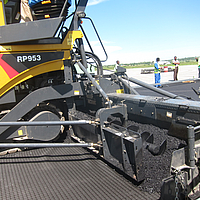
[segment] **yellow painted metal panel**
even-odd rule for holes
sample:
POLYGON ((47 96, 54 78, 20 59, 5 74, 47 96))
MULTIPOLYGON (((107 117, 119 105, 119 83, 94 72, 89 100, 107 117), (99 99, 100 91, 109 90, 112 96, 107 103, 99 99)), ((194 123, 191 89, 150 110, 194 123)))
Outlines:
POLYGON ((35 76, 45 73, 53 71, 62 70, 64 70, 63 60, 69 59, 71 58, 70 53, 73 47, 74 43, 77 38, 82 38, 84 34, 80 31, 69 31, 65 39, 62 44, 46 44, 24 45, 16 45, 4 46, 0 46, 0 53, 3 54, 13 54, 22 53, 41 52, 60 51, 64 51, 64 55, 62 59, 60 60, 56 60, 44 63, 33 67, 24 71, 11 79, 10 80, 8 76, 1 66, 0 69, 1 79, 0 84, 0 96, 1 96, 12 88, 20 83, 25 81, 35 76))
POLYGON ((80 31, 69 31, 65 39, 62 44, 43 44, 25 45, 20 45, 4 46, 0 46, 0 52, 22 52, 41 51, 51 51, 58 50, 56 51, 67 50, 71 50, 75 41, 75 39, 84 37, 83 36, 83 33, 80 31))
POLYGON ((123 89, 120 89, 116 90, 116 93, 124 93, 124 90, 123 89))
POLYGON ((4 4, 3 0, 0 0, 0 26, 4 26, 6 23, 5 15, 4 8, 4 4))
POLYGON ((0 89, 0 96, 1 96, 12 88, 20 83, 25 81, 31 78, 41 74, 46 73, 51 71, 64 70, 63 60, 59 60, 58 61, 50 62, 44 64, 38 65, 23 72, 19 74, 6 83, 5 81, 4 84, 0 89))
POLYGON ((12 51, 12 47, 10 46, 0 46, 0 52, 8 51, 12 51))
POLYGON ((10 81, 10 78, 9 77, 2 67, 0 65, 0 74, 1 76, 0 81, 0 85, 4 85, 10 81))
POLYGON ((23 131, 22 130, 18 130, 18 136, 22 136, 23 135, 23 131))

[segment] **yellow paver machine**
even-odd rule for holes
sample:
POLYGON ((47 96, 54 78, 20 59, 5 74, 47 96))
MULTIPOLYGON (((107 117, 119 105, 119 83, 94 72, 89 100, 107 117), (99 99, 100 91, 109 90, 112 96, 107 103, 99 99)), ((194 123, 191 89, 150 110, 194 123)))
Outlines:
POLYGON ((154 145, 153 136, 150 132, 139 133, 133 126, 127 124, 128 120, 155 125, 168 130, 168 134, 184 141, 185 145, 175 150, 172 154, 170 176, 164 179, 161 189, 161 199, 192 199, 199 194, 199 169, 200 147, 199 133, 200 117, 200 102, 189 100, 179 96, 144 83, 126 75, 126 69, 119 67, 116 72, 104 75, 101 61, 94 53, 82 25, 82 20, 90 20, 107 58, 104 47, 91 19, 86 17, 85 10, 88 0, 74 0, 74 12, 68 16, 68 10, 72 3, 71 1, 57 0, 37 1, 31 5, 34 21, 20 23, 19 1, 11 0, 7 2, 0 1, 0 106, 0 148, 4 150, 16 147, 21 148, 58 147, 88 147, 133 179, 140 183, 145 177, 145 170, 143 166, 143 148, 147 149, 154 156, 162 155, 167 147, 166 140, 159 145, 154 145), (135 89, 130 86, 129 82, 133 82, 151 90, 163 96, 156 97, 140 95, 135 89), (80 143, 68 143, 65 139, 69 134, 80 143), (83 37, 90 48, 90 52, 85 52, 83 37), (92 117, 88 121, 84 113, 90 113, 92 117), (96 70, 91 72, 91 68, 96 70))

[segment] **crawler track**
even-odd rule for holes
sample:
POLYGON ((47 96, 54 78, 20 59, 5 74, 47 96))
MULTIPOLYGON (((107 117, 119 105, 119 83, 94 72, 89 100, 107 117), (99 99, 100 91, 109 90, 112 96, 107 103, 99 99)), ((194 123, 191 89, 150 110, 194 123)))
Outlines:
POLYGON ((39 149, 24 151, 6 155, 0 157, 1 161, 0 167, 1 177, 1 188, 0 199, 4 200, 29 199, 71 199, 110 199, 132 199, 139 200, 144 199, 151 200, 159 199, 159 195, 155 193, 150 194, 139 190, 134 184, 130 182, 106 164, 100 159, 97 158, 85 149, 81 148, 48 148, 44 149, 39 149))

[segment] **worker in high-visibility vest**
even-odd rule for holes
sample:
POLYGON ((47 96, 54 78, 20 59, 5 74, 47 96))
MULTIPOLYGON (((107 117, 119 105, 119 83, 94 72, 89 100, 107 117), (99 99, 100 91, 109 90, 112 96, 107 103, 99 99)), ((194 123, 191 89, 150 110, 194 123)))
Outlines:
POLYGON ((200 78, 200 56, 197 60, 198 64, 198 78, 200 78))
POLYGON ((161 85, 156 83, 161 83, 160 82, 160 68, 159 64, 160 58, 156 58, 156 62, 154 64, 154 68, 155 80, 155 84, 156 84, 155 87, 161 87, 161 85))

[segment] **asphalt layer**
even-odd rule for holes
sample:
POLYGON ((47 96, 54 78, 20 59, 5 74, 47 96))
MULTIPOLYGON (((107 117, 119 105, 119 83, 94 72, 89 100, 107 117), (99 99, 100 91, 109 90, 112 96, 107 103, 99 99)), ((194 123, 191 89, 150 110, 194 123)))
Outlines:
MULTIPOLYGON (((181 81, 164 83, 163 82, 161 90, 164 90, 177 95, 178 96, 185 98, 185 99, 198 101, 200 100, 198 92, 199 92, 200 83, 200 79, 193 79, 189 80, 181 81)), ((143 87, 135 87, 136 91, 141 95, 150 96, 160 96, 158 97, 164 96, 151 90, 147 89, 146 89, 143 87)))
POLYGON ((154 135, 154 144, 156 145, 160 145, 165 139, 167 142, 167 147, 165 151, 162 155, 155 156, 150 153, 147 149, 143 148, 143 164, 145 171, 145 179, 138 187, 143 191, 145 191, 149 193, 156 193, 154 192, 160 193, 160 189, 162 184, 162 180, 170 176, 170 169, 172 153, 175 149, 176 151, 180 145, 185 145, 185 141, 180 140, 176 138, 172 137, 167 134, 168 130, 159 128, 150 124, 145 124, 137 123, 132 121, 128 121, 128 125, 133 125, 137 127, 138 127, 138 132, 141 133, 146 131, 154 135))

